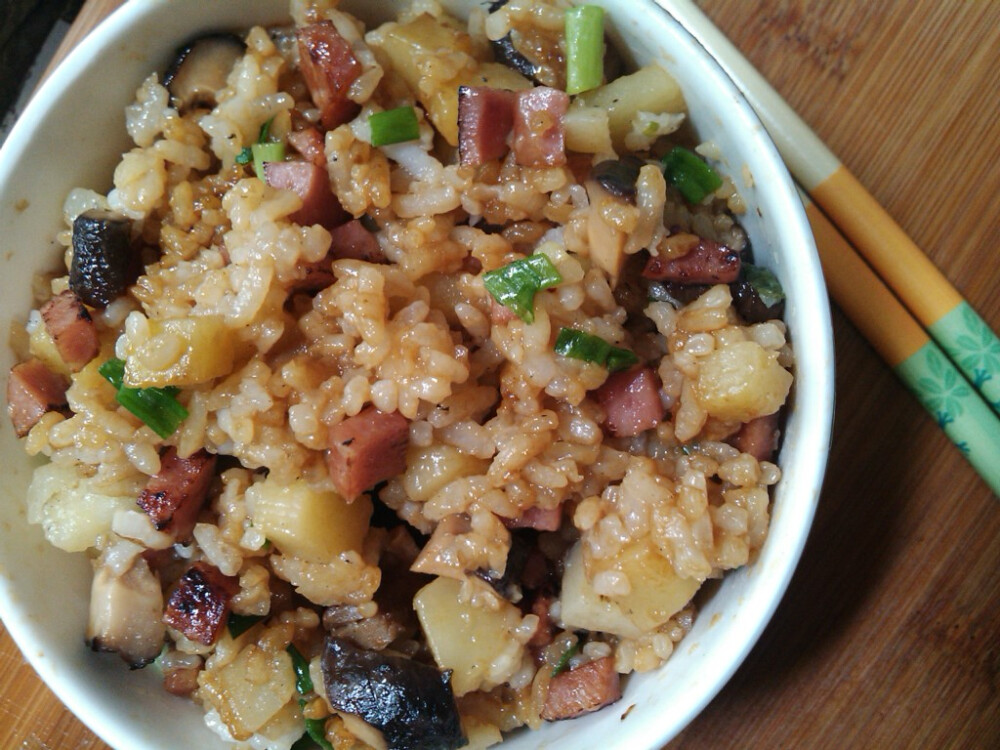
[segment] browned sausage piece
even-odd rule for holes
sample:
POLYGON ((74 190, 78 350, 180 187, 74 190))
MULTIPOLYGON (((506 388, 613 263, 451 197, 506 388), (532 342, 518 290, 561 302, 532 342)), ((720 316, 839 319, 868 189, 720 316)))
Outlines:
POLYGON ((513 149, 517 163, 523 166, 560 166, 567 163, 564 142, 564 118, 569 106, 569 97, 565 92, 541 86, 518 92, 515 112, 513 149))
POLYGON ((544 706, 541 712, 541 717, 549 721, 573 718, 582 714, 597 710, 620 699, 621 695, 619 676, 614 667, 613 657, 605 657, 587 663, 567 672, 559 674, 552 678, 544 706))
POLYGON ((379 482, 392 478, 405 470, 409 433, 409 421, 397 412, 382 412, 370 405, 356 415, 344 420, 329 429, 329 446, 326 456, 328 468, 335 488, 349 502, 379 482))
POLYGON ((686 285, 701 284, 732 283, 739 277, 741 262, 738 252, 717 242, 700 237, 698 244, 688 252, 678 257, 670 259, 657 256, 650 257, 642 273, 645 278, 657 280, 664 280, 686 285))
POLYGON ((542 531, 556 531, 561 527, 562 511, 562 505, 555 508, 547 509, 536 507, 530 507, 515 518, 501 518, 505 526, 510 529, 517 528, 530 528, 542 531))
POLYGON ((7 410, 16 434, 23 438, 45 413, 64 409, 68 406, 66 396, 67 382, 61 375, 51 372, 39 359, 31 359, 13 367, 9 374, 7 385, 7 410))
POLYGON ((46 329, 53 340, 59 355, 72 372, 78 372, 99 353, 100 345, 96 327, 90 314, 77 295, 72 290, 66 290, 52 298, 41 307, 40 312, 46 329))
POLYGON ((265 162, 264 169, 266 182, 273 187, 294 191, 302 199, 302 207, 287 218, 300 225, 307 226, 318 224, 330 229, 345 221, 347 216, 339 201, 332 191, 328 174, 324 168, 303 160, 278 162, 265 162))
POLYGON ((516 94, 511 91, 483 86, 460 86, 458 94, 458 122, 460 163, 464 165, 479 165, 491 160, 502 158, 508 151, 507 139, 513 128, 516 94))
POLYGON ((758 460, 770 460, 773 456, 777 447, 780 435, 779 424, 780 420, 779 411, 774 414, 758 417, 744 424, 736 434, 727 441, 743 453, 748 453, 758 460))
POLYGON ((287 137, 289 144, 296 150, 308 161, 320 167, 325 167, 326 162, 324 137, 320 131, 313 127, 308 127, 301 130, 290 132, 287 137))
POLYGON ((300 70, 314 102, 320 111, 320 122, 328 131, 352 119, 361 108, 347 97, 350 87, 363 71, 362 65, 353 54, 350 43, 341 36, 331 21, 326 20, 300 28, 297 32, 300 58, 300 70))
POLYGON ((375 235, 364 226, 360 220, 353 219, 331 230, 331 244, 330 255, 334 259, 352 259, 361 260, 373 263, 384 263, 386 259, 375 235))
POLYGON ((665 411, 659 396, 660 383, 656 373, 649 366, 611 374, 602 386, 594 391, 594 398, 605 410, 604 428, 612 435, 622 437, 635 436, 648 429, 654 428, 664 419, 665 411))
POLYGON ((216 457, 203 449, 186 458, 178 457, 176 448, 170 446, 162 456, 160 471, 148 481, 138 498, 137 503, 148 515, 157 529, 169 533, 179 541, 185 541, 190 537, 198 515, 204 503, 214 472, 216 457))
POLYGON ((223 575, 216 567, 200 561, 193 564, 178 582, 167 602, 163 618, 165 623, 190 639, 206 645, 214 643, 228 620, 230 599, 239 591, 238 579, 223 575))

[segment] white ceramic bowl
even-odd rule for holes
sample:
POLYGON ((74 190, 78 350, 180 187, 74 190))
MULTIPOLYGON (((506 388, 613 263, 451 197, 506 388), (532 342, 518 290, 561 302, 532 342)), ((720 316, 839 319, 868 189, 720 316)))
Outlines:
MULTIPOLYGON (((827 452, 833 402, 832 339, 827 300, 811 233, 789 176, 756 116, 714 60, 657 5, 645 0, 595 0, 609 9, 611 33, 637 64, 659 61, 681 82, 699 136, 717 143, 750 208, 743 219, 758 261, 776 272, 787 294, 786 318, 796 350, 796 384, 780 461, 785 474, 775 493, 771 531, 757 562, 727 577, 697 617, 695 627, 660 671, 630 678, 621 703, 595 714, 512 737, 505 748, 659 747, 679 732, 721 689, 757 640, 785 591, 806 539, 818 499, 827 452), (753 176, 753 186, 741 184, 744 165, 753 176)), ((177 45, 196 33, 279 21, 286 17, 284 0, 131 0, 86 39, 35 96, 0 153, 0 326, 6 331, 30 309, 32 272, 55 267, 59 257, 50 250, 65 194, 76 185, 106 191, 119 154, 129 147, 122 114, 144 76, 165 66, 177 45)), ((67 706, 110 745, 124 750, 222 747, 204 726, 198 707, 164 693, 154 669, 129 672, 115 655, 94 655, 84 644, 90 569, 84 555, 70 555, 46 545, 39 528, 26 524, 23 497, 35 462, 27 458, 4 417, 0 437, 0 475, 4 478, 0 508, 0 610, 6 626, 34 668, 67 706)), ((391 3, 348 1, 342 7, 370 20, 387 20, 391 3)), ((2 346, 0 368, 5 374, 13 363, 11 351, 2 346)), ((444 4, 454 11, 477 3, 448 0, 444 4)))

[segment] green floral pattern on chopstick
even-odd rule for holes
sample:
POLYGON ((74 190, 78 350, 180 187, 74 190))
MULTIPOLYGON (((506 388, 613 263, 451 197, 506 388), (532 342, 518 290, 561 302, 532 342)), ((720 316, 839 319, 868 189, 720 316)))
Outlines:
MULTIPOLYGON (((928 375, 919 379, 920 397, 926 408, 935 416, 939 426, 943 429, 953 422, 964 413, 963 400, 971 395, 971 390, 962 376, 952 367, 948 367, 945 357, 932 348, 927 354, 925 361, 928 375)), ((964 452, 968 452, 968 448, 960 445, 964 452)))
POLYGON ((977 470, 994 492, 1000 496, 1000 421, 977 391, 973 389, 951 361, 934 342, 928 341, 925 345, 895 368, 896 373, 909 387, 947 435, 977 470))
POLYGON ((965 302, 961 302, 951 311, 928 328, 929 332, 961 369, 972 385, 996 412, 1000 414, 1000 341, 981 317, 965 302))

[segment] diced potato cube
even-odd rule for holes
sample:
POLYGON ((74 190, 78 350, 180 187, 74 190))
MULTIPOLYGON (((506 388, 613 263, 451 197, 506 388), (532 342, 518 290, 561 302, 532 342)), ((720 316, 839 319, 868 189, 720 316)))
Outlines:
POLYGON ((97 546, 102 537, 110 536, 113 517, 118 510, 135 509, 140 485, 131 486, 127 483, 109 488, 97 487, 93 481, 78 474, 74 467, 55 463, 51 463, 36 469, 27 492, 28 522, 41 524, 46 538, 54 547, 70 552, 80 552, 97 546))
POLYGON ((241 651, 234 659, 218 669, 205 671, 199 680, 200 694, 204 702, 216 709, 234 739, 241 741, 249 739, 255 732, 269 722, 291 699, 295 692, 295 676, 290 655, 284 650, 269 650, 252 643, 241 651))
POLYGON ((613 596, 601 595, 595 591, 584 562, 582 546, 579 542, 567 556, 560 599, 562 620, 566 627, 592 630, 610 633, 625 637, 636 637, 660 626, 688 603, 701 584, 699 580, 682 578, 676 574, 670 562, 648 544, 639 542, 627 547, 614 561, 614 567, 629 578, 630 590, 628 594, 613 596))
POLYGON ((235 353, 234 333, 226 327, 220 316, 193 316, 179 319, 151 319, 147 321, 143 336, 138 340, 129 339, 123 384, 134 388, 196 385, 227 374, 232 370, 235 353))
POLYGON ((687 108, 680 87, 672 76, 657 64, 638 69, 635 73, 620 77, 596 89, 580 94, 574 101, 574 107, 594 107, 608 111, 610 133, 616 149, 623 154, 625 136, 631 131, 633 121, 640 111, 658 114, 687 112, 687 108))
POLYGON ((40 360, 47 368, 53 372, 67 376, 71 375, 71 370, 63 360, 47 327, 39 321, 39 324, 33 327, 29 336, 29 350, 30 354, 40 360))
POLYGON ((720 419, 744 422, 776 412, 787 397, 794 377, 777 362, 778 352, 768 351, 752 340, 734 343, 713 352, 702 361, 695 387, 696 400, 709 414, 720 419))
POLYGON ((452 446, 441 444, 427 447, 413 446, 409 448, 406 459, 407 468, 401 479, 404 488, 408 496, 414 501, 423 502, 429 499, 445 486, 456 479, 486 472, 490 462, 462 452, 452 446))
POLYGON ((561 618, 566 628, 573 629, 583 629, 614 634, 624 637, 638 637, 642 631, 625 613, 619 604, 608 597, 598 594, 594 589, 586 574, 581 543, 577 543, 566 557, 560 595, 560 606, 561 618))
POLYGON ((618 558, 617 568, 628 577, 632 589, 628 594, 614 597, 624 613, 643 630, 648 631, 660 626, 687 604, 701 585, 701 580, 678 577, 670 561, 649 544, 638 542, 627 547, 618 558))
POLYGON ((612 155, 613 149, 610 135, 609 118, 608 111, 597 107, 577 106, 571 106, 567 112, 564 120, 565 128, 565 146, 567 150, 589 154, 612 155))
POLYGON ((361 549, 368 530, 373 505, 367 496, 362 496, 349 504, 335 492, 314 490, 302 479, 287 484, 265 479, 247 489, 246 496, 251 521, 284 555, 315 563, 326 563, 335 560, 342 552, 361 549))
POLYGON ((483 591, 481 599, 492 595, 494 608, 460 600, 462 583, 448 578, 438 578, 418 591, 414 599, 414 607, 435 659, 440 668, 452 670, 452 686, 456 696, 480 689, 489 689, 507 680, 520 665, 524 647, 513 635, 513 631, 521 622, 520 612, 514 605, 488 591, 483 591))

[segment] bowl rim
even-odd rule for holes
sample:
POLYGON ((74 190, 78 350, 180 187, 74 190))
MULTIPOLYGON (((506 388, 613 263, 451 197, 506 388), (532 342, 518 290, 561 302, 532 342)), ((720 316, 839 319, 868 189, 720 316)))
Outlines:
MULTIPOLYGON (((744 614, 743 624, 749 626, 724 660, 713 683, 687 697, 682 720, 656 725, 646 720, 629 740, 630 746, 657 747, 668 741, 702 711, 732 677, 763 633, 788 587, 806 543, 819 498, 831 436, 834 392, 832 329, 829 304, 811 231, 793 182, 777 150, 751 106, 710 51, 654 0, 641 0, 650 12, 665 14, 678 33, 705 52, 706 62, 731 97, 739 118, 758 132, 753 135, 764 160, 773 164, 772 210, 779 209, 787 226, 781 233, 782 245, 792 237, 801 249, 796 258, 797 297, 813 301, 801 311, 803 319, 792 332, 793 343, 803 337, 798 331, 810 330, 810 348, 801 350, 796 347, 796 370, 800 351, 810 351, 809 380, 803 381, 796 375, 794 417, 804 430, 796 446, 799 450, 799 471, 794 482, 781 482, 772 500, 786 525, 799 530, 791 546, 782 547, 781 556, 770 555, 768 575, 775 576, 767 600, 761 600, 749 615, 744 614)), ((167 0, 131 0, 115 10, 76 46, 37 90, 0 150, 0 185, 7 180, 29 144, 34 131, 65 90, 83 76, 90 62, 103 51, 127 36, 133 24, 142 23, 163 10, 167 0)), ((74 681, 40 650, 36 622, 24 612, 5 569, 0 576, 0 610, 7 630, 35 671, 69 709, 106 742, 115 747, 135 746, 138 734, 120 723, 123 714, 109 715, 104 703, 87 686, 74 681)), ((287 15, 287 9, 280 3, 278 12, 287 15)))

